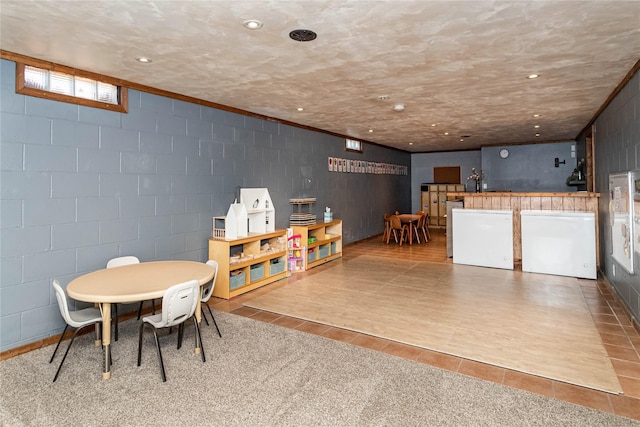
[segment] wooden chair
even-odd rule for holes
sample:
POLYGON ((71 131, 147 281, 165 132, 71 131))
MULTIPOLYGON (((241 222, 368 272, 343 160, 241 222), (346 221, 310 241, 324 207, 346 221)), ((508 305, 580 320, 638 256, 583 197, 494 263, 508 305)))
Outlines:
POLYGON ((391 225, 390 218, 391 216, 385 212, 384 217, 384 226, 385 226, 382 238, 382 241, 388 243, 391 231, 391 225))
POLYGON ((426 244, 430 239, 430 235, 427 224, 428 220, 428 215, 423 211, 419 211, 423 213, 417 224, 417 228, 416 233, 418 233, 418 230, 421 230, 423 234, 426 244))
POLYGON ((391 228, 386 242, 388 245, 390 238, 392 232, 396 243, 402 244, 405 238, 405 230, 407 233, 409 232, 408 225, 402 223, 398 215, 394 215, 390 217, 391 228), (398 232, 400 232, 400 239, 398 242, 398 232))
MULTIPOLYGON (((419 245, 420 243, 419 230, 421 226, 421 221, 424 215, 424 211, 420 211, 416 212, 416 215, 420 215, 420 219, 418 221, 412 222, 410 223, 410 227, 411 227, 416 240, 419 245)), ((426 236, 425 238, 425 244, 427 241, 426 236)))

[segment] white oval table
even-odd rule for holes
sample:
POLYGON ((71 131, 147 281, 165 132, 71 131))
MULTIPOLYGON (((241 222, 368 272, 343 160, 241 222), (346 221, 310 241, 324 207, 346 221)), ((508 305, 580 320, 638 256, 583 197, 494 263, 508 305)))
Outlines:
MULTIPOLYGON (((99 304, 102 316, 102 342, 104 349, 104 358, 103 379, 109 379, 111 374, 110 369, 110 355, 111 303, 125 303, 162 298, 166 290, 173 285, 195 279, 202 285, 207 284, 212 279, 215 272, 214 268, 204 263, 189 261, 155 261, 128 265, 99 270, 79 277, 71 281, 67 287, 67 294, 75 300, 99 304)), ((201 304, 196 304, 196 321, 201 322, 201 304)), ((200 343, 196 342, 196 353, 200 352, 200 343)))

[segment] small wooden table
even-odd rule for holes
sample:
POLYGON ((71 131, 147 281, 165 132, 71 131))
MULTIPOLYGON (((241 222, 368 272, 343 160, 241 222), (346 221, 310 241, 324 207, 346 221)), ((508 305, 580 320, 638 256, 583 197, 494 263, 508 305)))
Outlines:
POLYGON ((417 214, 399 214, 398 217, 399 217, 401 222, 409 224, 409 244, 412 245, 413 241, 413 223, 418 221, 421 217, 421 215, 417 214))
MULTIPOLYGON (((189 261, 158 261, 134 264, 99 270, 79 277, 71 281, 67 287, 67 294, 75 300, 99 304, 102 315, 102 342, 104 349, 104 358, 103 379, 110 379, 110 349, 111 303, 125 303, 162 298, 166 290, 173 285, 196 279, 202 286, 214 278, 215 271, 213 267, 204 263, 189 261)), ((201 304, 197 303, 195 316, 197 321, 201 322, 201 304)), ((200 352, 199 341, 196 345, 196 353, 200 352)))

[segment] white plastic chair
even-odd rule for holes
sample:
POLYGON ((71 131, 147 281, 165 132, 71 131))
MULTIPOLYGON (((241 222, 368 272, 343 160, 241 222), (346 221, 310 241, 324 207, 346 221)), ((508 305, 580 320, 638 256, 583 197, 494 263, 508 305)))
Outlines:
MULTIPOLYGON (((209 260, 205 263, 215 268, 215 272, 212 280, 203 287, 201 302, 208 310, 218 333, 219 337, 222 337, 216 321, 214 317, 213 313, 211 309, 207 303, 211 296, 215 287, 218 269, 218 265, 217 261, 213 260, 209 260)), ((202 311, 202 316, 207 324, 209 325, 206 315, 204 311, 202 311)))
MULTIPOLYGON (((140 263, 139 259, 134 256, 123 256, 121 257, 113 258, 107 262, 106 268, 113 268, 115 267, 140 263)), ((118 341, 118 304, 112 304, 114 315, 114 341, 118 341)), ((140 310, 143 303, 141 300, 140 305, 140 310)), ((154 314, 155 312, 155 303, 154 305, 154 314)))
POLYGON ((64 335, 69 327, 76 328, 54 377, 53 382, 57 380, 60 371, 75 338, 79 331, 85 327, 102 323, 102 317, 99 309, 95 308, 87 308, 75 311, 69 311, 66 294, 56 278, 52 283, 56 296, 60 312, 66 324, 49 362, 50 364, 54 359, 60 344, 62 342, 64 335))
POLYGON ((140 262, 138 258, 134 256, 123 256, 121 257, 114 258, 110 260, 109 260, 107 264, 107 268, 117 267, 118 266, 135 264, 140 263, 140 262))
POLYGON ((153 327, 154 336, 161 369, 162 382, 166 382, 166 376, 159 342, 157 333, 157 329, 170 327, 180 325, 190 318, 193 318, 194 324, 196 331, 196 343, 200 343, 202 362, 206 361, 199 327, 194 315, 198 303, 200 303, 200 284, 196 279, 175 285, 169 288, 165 293, 162 300, 162 309, 161 313, 149 316, 143 317, 139 332, 139 342, 137 366, 141 366, 142 342, 144 327, 148 324, 153 327))

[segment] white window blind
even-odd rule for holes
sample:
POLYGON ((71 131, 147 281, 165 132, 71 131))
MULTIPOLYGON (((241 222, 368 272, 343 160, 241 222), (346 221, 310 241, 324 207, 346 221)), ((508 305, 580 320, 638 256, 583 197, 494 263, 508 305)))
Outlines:
POLYGON ((362 142, 358 140, 349 139, 345 139, 345 146, 347 150, 361 152, 363 151, 362 144, 362 142))
POLYGON ((97 97, 99 101, 114 104, 118 104, 118 88, 114 85, 101 82, 97 82, 97 97))
POLYGON ((65 74, 53 72, 50 72, 49 79, 50 85, 48 90, 52 92, 67 95, 74 96, 73 88, 74 84, 74 80, 72 76, 65 74))
POLYGON ((31 88, 44 90, 48 90, 49 85, 48 80, 49 71, 29 66, 25 66, 25 86, 31 88))
POLYGON ((85 78, 77 77, 75 79, 75 96, 82 98, 97 100, 97 81, 85 78))

